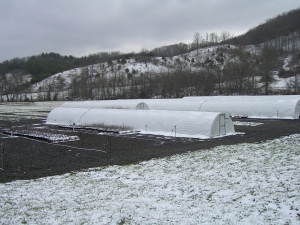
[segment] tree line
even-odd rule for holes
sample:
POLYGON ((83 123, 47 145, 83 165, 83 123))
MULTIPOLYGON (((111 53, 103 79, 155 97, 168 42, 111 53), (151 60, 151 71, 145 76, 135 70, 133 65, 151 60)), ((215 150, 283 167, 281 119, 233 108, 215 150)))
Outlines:
POLYGON ((281 37, 287 36, 292 33, 300 30, 300 8, 299 8, 283 13, 273 18, 268 19, 263 23, 255 27, 250 29, 249 31, 244 34, 230 39, 223 42, 224 44, 245 45, 252 45, 264 43, 272 40, 276 38, 281 37))
MULTIPOLYGON (((300 73, 299 61, 300 55, 299 51, 294 51, 287 71, 282 69, 283 63, 282 53, 275 48, 273 44, 267 42, 257 51, 250 52, 247 47, 241 46, 237 48, 224 45, 217 47, 211 52, 204 53, 196 52, 194 59, 188 55, 182 55, 175 57, 168 57, 156 58, 145 55, 129 58, 135 63, 143 64, 147 70, 129 69, 126 58, 109 61, 71 70, 67 77, 60 73, 53 77, 42 80, 40 87, 37 91, 39 100, 80 100, 95 99, 100 100, 109 99, 154 98, 169 98, 198 95, 247 95, 270 94, 279 93, 270 86, 274 79, 273 70, 281 77, 294 77, 288 82, 286 90, 280 90, 282 94, 300 94, 300 80, 296 75, 300 73), (151 65, 160 66, 161 70, 153 69, 151 65), (199 60, 205 56, 205 60, 199 60)), ((1 101, 31 101, 33 92, 29 77, 20 70, 16 70, 4 79, 0 77, 0 91, 1 101)))

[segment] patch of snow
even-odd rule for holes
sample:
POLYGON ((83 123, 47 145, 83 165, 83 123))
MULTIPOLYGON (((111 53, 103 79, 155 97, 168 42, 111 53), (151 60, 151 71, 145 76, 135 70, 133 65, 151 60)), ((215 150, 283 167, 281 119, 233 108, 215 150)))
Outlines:
POLYGON ((288 71, 289 70, 290 70, 289 64, 292 59, 292 56, 291 55, 289 56, 285 58, 284 57, 284 62, 283 69, 288 71))
POLYGON ((44 102, 28 102, 30 103, 24 102, 0 103, 0 115, 3 119, 8 120, 19 120, 23 118, 24 119, 37 119, 46 118, 51 110, 62 105, 65 102, 59 101, 46 101, 44 102))
POLYGON ((274 82, 270 84, 271 87, 275 89, 285 89, 287 85, 287 82, 291 79, 289 78, 281 78, 277 75, 273 75, 273 77, 275 80, 274 82))
POLYGON ((244 122, 240 121, 233 121, 233 125, 236 126, 258 126, 263 124, 264 123, 256 122, 246 122, 242 121, 244 122))
POLYGON ((77 136, 72 136, 61 134, 48 133, 44 132, 28 131, 24 130, 26 131, 5 131, 6 134, 10 135, 21 136, 35 139, 39 139, 47 141, 53 143, 64 142, 71 141, 75 141, 79 140, 79 137, 77 136))
POLYGON ((233 121, 233 125, 236 126, 250 126, 255 127, 263 124, 264 123, 254 122, 247 122, 237 121, 233 121))

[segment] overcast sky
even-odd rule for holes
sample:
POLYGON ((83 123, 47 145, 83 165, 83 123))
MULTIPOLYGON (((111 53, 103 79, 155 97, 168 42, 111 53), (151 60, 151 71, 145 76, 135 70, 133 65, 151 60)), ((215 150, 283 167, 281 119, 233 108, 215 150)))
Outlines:
POLYGON ((299 7, 300 2, 296 0, 0 0, 0 62, 17 57, 24 57, 39 54, 43 52, 55 52, 64 55, 82 56, 103 51, 138 52, 143 48, 150 50, 156 47, 182 42, 191 44, 195 32, 199 32, 203 37, 207 33, 228 31, 232 34, 237 35, 244 33, 268 19, 283 13, 299 7))

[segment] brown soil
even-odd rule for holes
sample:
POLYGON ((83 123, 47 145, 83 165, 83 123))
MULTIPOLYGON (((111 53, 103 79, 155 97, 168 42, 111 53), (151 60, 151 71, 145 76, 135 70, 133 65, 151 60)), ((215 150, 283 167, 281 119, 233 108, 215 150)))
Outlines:
POLYGON ((45 127, 40 132, 52 132, 78 136, 81 141, 68 142, 53 144, 41 141, 20 137, 14 137, 4 134, 0 134, 0 140, 3 144, 4 150, 4 170, 0 170, 0 182, 6 182, 21 179, 34 179, 47 176, 56 175, 89 168, 113 165, 121 165, 137 163, 141 161, 184 153, 191 151, 202 151, 220 145, 229 145, 241 143, 259 143, 268 140, 296 133, 300 133, 300 120, 252 120, 248 119, 240 121, 262 122, 264 124, 257 126, 235 126, 236 132, 242 132, 242 134, 220 138, 205 140, 182 138, 167 138, 159 136, 147 135, 129 135, 105 134, 101 135, 96 133, 80 131, 76 132, 69 130, 51 126, 44 125, 42 121, 36 120, 25 120, 14 122, 0 121, 0 125, 1 133, 5 129, 20 129, 38 124, 45 127))

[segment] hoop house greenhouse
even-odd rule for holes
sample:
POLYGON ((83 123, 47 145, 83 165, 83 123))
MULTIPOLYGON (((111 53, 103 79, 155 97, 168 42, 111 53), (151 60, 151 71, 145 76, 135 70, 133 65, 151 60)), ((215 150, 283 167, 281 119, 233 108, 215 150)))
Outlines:
POLYGON ((186 97, 182 99, 146 99, 124 100, 89 101, 81 102, 69 102, 62 105, 63 108, 88 108, 111 109, 150 110, 159 110, 182 111, 220 112, 225 113, 232 117, 245 117, 252 118, 275 119, 298 119, 300 115, 300 95, 294 95, 288 96, 286 95, 276 95, 272 96, 208 96, 186 97))
POLYGON ((89 108, 108 109, 138 109, 137 107, 141 102, 143 100, 133 100, 129 99, 131 100, 113 100, 93 101, 82 101, 68 102, 64 103, 61 107, 66 108, 89 108))
POLYGON ((275 95, 273 96, 208 96, 186 97, 182 99, 184 100, 193 102, 198 101, 201 105, 198 111, 213 112, 224 112, 229 113, 230 116, 235 117, 261 118, 268 119, 299 119, 300 113, 300 95, 293 95, 289 96, 285 95, 275 95))
POLYGON ((87 108, 110 109, 124 109, 145 110, 158 110, 181 111, 199 111, 201 104, 198 100, 192 101, 185 101, 182 99, 130 99, 128 100, 113 100, 93 101, 71 102, 64 103, 61 107, 66 108, 87 108))
POLYGON ((231 120, 225 120, 225 114, 210 112, 194 112, 192 111, 188 112, 176 111, 154 110, 133 110, 111 109, 79 108, 66 108, 60 107, 53 110, 49 113, 46 124, 57 124, 70 125, 74 123, 77 125, 100 125, 104 124, 106 125, 130 127, 135 130, 138 130, 142 133, 182 137, 209 138, 219 136, 234 134, 234 127, 231 120))

